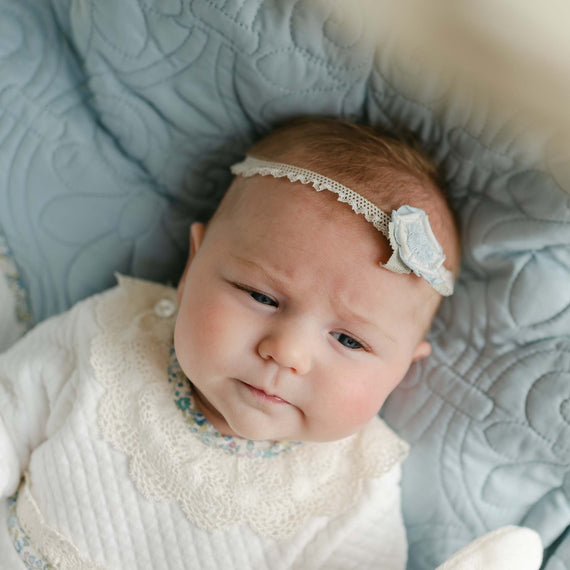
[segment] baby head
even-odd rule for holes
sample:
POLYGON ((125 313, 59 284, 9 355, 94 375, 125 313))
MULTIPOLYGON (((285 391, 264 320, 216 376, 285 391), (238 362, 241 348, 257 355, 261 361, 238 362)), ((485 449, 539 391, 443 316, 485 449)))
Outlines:
MULTIPOLYGON (((175 331, 175 349, 180 366, 194 386, 197 406, 220 433, 258 440, 331 441, 355 433, 371 419, 414 362, 429 355, 432 348, 424 338, 442 297, 426 279, 413 273, 399 273, 384 266, 393 254, 392 242, 372 224, 329 191, 317 192, 311 185, 254 171, 245 176, 236 176, 208 226, 192 224, 189 259, 178 288, 179 308, 175 331)), ((388 214, 406 204, 426 211, 433 233, 446 255, 445 272, 457 273, 459 263, 459 241, 455 222, 429 162, 412 146, 364 127, 330 119, 295 121, 276 130, 252 147, 247 155, 274 163, 283 163, 315 172, 354 190, 388 214)))

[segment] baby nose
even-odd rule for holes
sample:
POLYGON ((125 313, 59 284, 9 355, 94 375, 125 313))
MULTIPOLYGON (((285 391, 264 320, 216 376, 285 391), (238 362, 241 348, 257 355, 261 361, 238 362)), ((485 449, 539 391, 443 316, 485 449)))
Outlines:
POLYGON ((287 368, 300 375, 306 374, 310 370, 311 364, 311 350, 306 333, 300 325, 293 323, 284 323, 280 326, 274 328, 265 335, 258 344, 258 353, 265 360, 271 359, 277 363, 280 367, 287 368))

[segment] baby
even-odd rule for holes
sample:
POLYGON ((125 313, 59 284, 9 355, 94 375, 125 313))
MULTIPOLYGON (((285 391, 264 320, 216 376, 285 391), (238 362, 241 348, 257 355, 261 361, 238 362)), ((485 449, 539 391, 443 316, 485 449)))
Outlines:
MULTIPOLYGON (((301 122, 278 130, 252 148, 246 161, 232 168, 237 176, 207 228, 198 222, 191 227, 190 258, 178 289, 179 313, 174 336, 177 359, 195 388, 196 402, 208 421, 222 434, 255 440, 330 441, 350 436, 367 424, 403 377, 411 363, 430 354, 430 346, 424 339, 442 295, 424 278, 381 268, 394 252, 386 235, 337 200, 340 196, 330 191, 317 192, 290 179, 337 188, 342 184, 360 192, 352 206, 370 210, 369 216, 381 216, 377 224, 385 223, 383 212, 391 212, 404 204, 414 204, 426 212, 452 272, 458 271, 459 247, 455 222, 428 162, 406 145, 375 134, 370 130, 339 122, 301 122), (280 162, 311 170, 335 180, 327 181, 304 171, 280 167, 280 162)), ((426 229, 424 236, 409 235, 409 247, 423 246, 417 261, 433 263, 433 273, 451 293, 453 277, 441 264, 444 258, 424 218, 413 218, 413 230, 426 229)), ((401 226, 407 215, 397 218, 401 226)))
POLYGON ((413 146, 367 128, 336 120, 314 119, 286 124, 253 146, 244 161, 232 167, 236 176, 209 224, 193 223, 190 233, 190 255, 177 291, 160 285, 122 277, 117 288, 79 303, 70 312, 44 322, 0 358, 0 498, 14 494, 8 505, 8 528, 0 528, 0 550, 5 558, 2 568, 91 569, 317 568, 402 569, 406 566, 406 538, 400 510, 399 468, 408 448, 376 415, 412 363, 431 354, 425 336, 443 296, 451 294, 460 259, 459 232, 431 164, 413 146))

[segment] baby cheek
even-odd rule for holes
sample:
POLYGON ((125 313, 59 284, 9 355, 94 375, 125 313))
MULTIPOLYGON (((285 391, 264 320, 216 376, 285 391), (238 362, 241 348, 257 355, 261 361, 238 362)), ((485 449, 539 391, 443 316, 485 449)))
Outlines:
POLYGON ((201 304, 194 307, 194 311, 190 311, 185 314, 181 314, 179 318, 184 319, 180 326, 182 330, 187 331, 186 341, 193 346, 204 355, 211 352, 215 352, 216 349, 222 341, 224 332, 227 328, 227 321, 224 317, 223 311, 217 305, 201 304))
POLYGON ((375 415, 377 414, 385 400, 385 395, 379 395, 374 391, 362 390, 345 399, 346 404, 344 408, 346 414, 354 419, 355 424, 359 425, 363 425, 375 415))
POLYGON ((353 377, 345 383, 342 388, 336 392, 329 408, 331 415, 336 415, 337 420, 345 425, 347 429, 352 427, 357 428, 362 426, 368 422, 379 410, 387 396, 387 392, 380 386, 376 377, 370 381, 359 382, 356 378, 353 377))
POLYGON ((242 359, 245 340, 248 336, 248 321, 243 319, 242 310, 235 302, 220 295, 212 295, 211 299, 203 300, 199 303, 194 303, 191 311, 186 314, 182 314, 181 318, 188 319, 187 329, 190 333, 187 337, 187 342, 193 345, 192 350, 200 360, 210 360, 213 365, 217 366, 232 360, 232 358, 242 359))

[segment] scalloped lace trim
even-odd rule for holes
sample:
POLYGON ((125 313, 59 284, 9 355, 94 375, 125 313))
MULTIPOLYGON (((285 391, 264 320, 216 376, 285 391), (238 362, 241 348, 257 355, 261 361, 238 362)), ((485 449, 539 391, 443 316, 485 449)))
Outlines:
POLYGON ((99 425, 104 438, 128 456, 130 477, 137 488, 149 501, 176 501, 189 520, 202 529, 213 532, 244 523, 261 536, 282 540, 294 534, 310 516, 336 516, 356 503, 367 479, 380 477, 406 456, 408 447, 378 418, 354 436, 332 443, 307 443, 270 458, 247 457, 229 454, 219 448, 206 445, 190 431, 183 415, 173 400, 172 388, 167 379, 168 358, 174 318, 158 318, 151 309, 165 291, 174 299, 175 291, 121 278, 121 293, 98 304, 98 319, 103 331, 92 342, 91 360, 97 379, 106 389, 99 406, 99 425))

